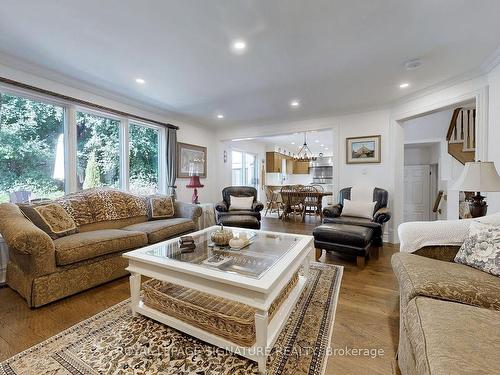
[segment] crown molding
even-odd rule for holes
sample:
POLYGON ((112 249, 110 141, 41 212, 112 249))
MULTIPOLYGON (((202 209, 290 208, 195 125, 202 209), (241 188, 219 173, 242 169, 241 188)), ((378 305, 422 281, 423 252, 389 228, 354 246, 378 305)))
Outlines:
POLYGON ((494 53, 492 54, 481 64, 480 69, 486 74, 490 73, 492 70, 500 64, 500 48, 496 49, 494 53))
POLYGON ((438 92, 462 83, 472 80, 481 78, 485 76, 485 73, 479 68, 477 68, 469 71, 446 80, 442 81, 430 86, 398 99, 392 102, 390 106, 392 109, 396 108, 401 105, 409 103, 413 101, 438 92))
MULTIPOLYGON (((40 79, 51 81, 58 84, 87 93, 101 97, 104 99, 111 100, 124 105, 165 118, 169 122, 175 122, 188 124, 196 126, 207 126, 191 116, 185 116, 174 111, 167 109, 161 105, 154 105, 113 91, 102 89, 93 85, 59 73, 51 69, 48 69, 35 64, 30 63, 13 56, 0 52, 0 64, 15 71, 32 75, 40 79)), ((32 84, 32 82, 22 82, 28 84, 32 84)))

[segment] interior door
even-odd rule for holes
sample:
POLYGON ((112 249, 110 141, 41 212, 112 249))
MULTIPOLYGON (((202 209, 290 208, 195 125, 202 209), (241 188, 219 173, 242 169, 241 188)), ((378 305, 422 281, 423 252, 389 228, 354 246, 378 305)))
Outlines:
POLYGON ((404 221, 429 221, 430 205, 430 165, 415 165, 413 166, 404 166, 404 192, 405 197, 404 202, 404 221))

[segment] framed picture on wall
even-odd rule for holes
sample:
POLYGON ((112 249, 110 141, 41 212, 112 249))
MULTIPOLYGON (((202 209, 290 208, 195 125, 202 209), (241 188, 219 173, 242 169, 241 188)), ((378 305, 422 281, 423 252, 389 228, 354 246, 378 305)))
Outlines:
POLYGON ((177 145, 177 178, 187 178, 193 175, 196 175, 202 178, 206 178, 207 172, 207 149, 206 147, 189 144, 178 142, 177 145))
POLYGON ((369 136, 346 138, 346 163, 349 164, 380 163, 381 161, 381 135, 376 135, 374 136, 369 136))

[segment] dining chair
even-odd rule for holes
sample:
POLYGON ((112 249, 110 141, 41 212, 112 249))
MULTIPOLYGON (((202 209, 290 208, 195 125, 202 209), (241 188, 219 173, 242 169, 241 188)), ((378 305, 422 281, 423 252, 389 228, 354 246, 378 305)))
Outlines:
POLYGON ((271 213, 276 212, 277 212, 279 218, 280 214, 280 209, 282 205, 282 201, 281 198, 280 193, 275 190, 271 187, 269 186, 265 186, 266 202, 266 210, 264 216, 267 216, 269 209, 271 213))
POLYGON ((289 218, 292 213, 295 220, 297 216, 302 217, 303 203, 303 195, 301 191, 302 186, 296 185, 286 185, 288 186, 283 186, 280 193, 282 197, 284 206, 283 210, 282 219, 285 220, 289 218))
POLYGON ((302 220, 305 221, 305 215, 313 215, 321 218, 321 209, 319 201, 321 198, 319 195, 320 192, 316 186, 308 185, 310 186, 304 186, 301 190, 303 194, 303 203, 302 220))

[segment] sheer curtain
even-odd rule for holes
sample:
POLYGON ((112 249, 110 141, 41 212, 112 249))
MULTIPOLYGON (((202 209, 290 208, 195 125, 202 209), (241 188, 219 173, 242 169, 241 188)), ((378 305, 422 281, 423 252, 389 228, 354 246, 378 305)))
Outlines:
POLYGON ((176 188, 175 181, 176 183, 177 161, 177 130, 172 128, 167 128, 166 143, 166 179, 167 193, 175 198, 176 196, 176 188))

